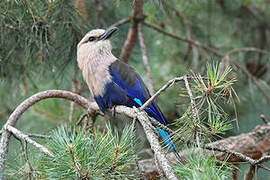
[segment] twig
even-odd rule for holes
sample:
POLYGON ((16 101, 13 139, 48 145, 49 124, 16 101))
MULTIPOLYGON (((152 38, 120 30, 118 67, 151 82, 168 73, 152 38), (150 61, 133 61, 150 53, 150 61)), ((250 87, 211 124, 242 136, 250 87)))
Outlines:
MULTIPOLYGON (((184 26, 186 30, 186 36, 188 40, 191 40, 196 42, 192 36, 192 32, 190 27, 190 23, 185 15, 180 12, 175 8, 168 3, 165 2, 166 6, 173 10, 177 16, 183 19, 184 26)), ((193 53, 193 59, 192 57, 193 63, 193 68, 194 66, 196 70, 197 69, 199 64, 198 59, 199 61, 199 51, 196 46, 192 45, 192 43, 190 43, 189 42, 188 47, 184 56, 184 60, 186 60, 190 52, 191 49, 193 53)))
POLYGON ((177 178, 174 174, 172 168, 169 164, 168 160, 167 160, 163 151, 159 143, 158 139, 156 135, 153 131, 149 124, 149 123, 152 124, 148 121, 148 117, 145 112, 140 111, 136 111, 138 119, 141 124, 143 128, 147 138, 150 144, 151 148, 155 153, 154 153, 157 158, 159 165, 161 166, 164 173, 167 179, 172 180, 177 180, 177 178))
POLYGON ((251 165, 256 166, 256 165, 264 169, 269 170, 269 168, 264 168, 266 167, 259 164, 262 163, 270 159, 270 156, 265 156, 259 159, 260 160, 255 160, 249 157, 244 155, 244 154, 237 152, 226 149, 224 149, 216 147, 209 146, 205 146, 204 148, 210 150, 222 152, 229 154, 230 154, 239 158, 245 161, 250 163, 251 165))
POLYGON ((258 161, 257 159, 255 165, 258 164, 265 162, 269 160, 270 160, 270 156, 263 156, 265 157, 261 157, 258 161))
POLYGON ((50 156, 53 157, 53 154, 45 147, 29 138, 28 136, 22 133, 22 132, 15 128, 9 125, 5 125, 4 128, 6 130, 10 132, 15 136, 18 138, 22 139, 36 147, 41 151, 50 156))
POLYGON ((141 112, 143 110, 152 103, 154 99, 158 96, 159 96, 160 93, 164 91, 169 87, 173 85, 176 82, 185 80, 184 79, 183 75, 182 77, 177 77, 168 81, 164 86, 163 86, 152 96, 139 108, 141 112))
POLYGON ((248 48, 240 48, 232 50, 225 54, 213 48, 206 45, 200 43, 200 42, 185 38, 166 31, 159 27, 153 24, 148 23, 144 21, 142 23, 147 26, 155 30, 173 38, 179 40, 190 43, 196 46, 213 53, 215 55, 223 58, 223 60, 226 58, 234 65, 237 67, 245 74, 250 78, 251 78, 254 83, 258 89, 263 95, 266 99, 267 102, 270 106, 270 98, 266 92, 264 90, 259 84, 257 79, 244 68, 239 64, 232 60, 229 56, 230 55, 237 52, 246 51, 253 51, 266 54, 269 54, 269 52, 255 48, 252 47, 248 48))
POLYGON ((251 51, 260 53, 270 55, 270 52, 260 49, 253 47, 244 47, 242 48, 237 48, 230 51, 225 54, 225 56, 230 56, 235 53, 238 53, 243 51, 247 51, 247 52, 251 51))
POLYGON ((82 114, 76 124, 77 126, 81 125, 82 121, 89 116, 87 115, 89 114, 85 113, 83 114, 82 114))
POLYGON ((129 22, 130 22, 131 18, 132 17, 128 17, 126 18, 125 18, 111 25, 110 27, 118 27, 129 22))
POLYGON ((80 178, 78 179, 82 179, 81 168, 78 164, 80 163, 77 162, 72 149, 73 147, 71 142, 70 144, 66 145, 68 146, 70 158, 73 166, 73 168, 76 173, 76 175, 80 178))
POLYGON ((170 134, 170 135, 174 136, 178 136, 180 140, 180 141, 185 142, 184 138, 179 136, 180 135, 176 133, 172 130, 166 126, 157 121, 152 119, 153 118, 149 118, 149 120, 153 125, 158 127, 164 130, 170 134))
MULTIPOLYGON (((139 166, 138 159, 138 157, 136 153, 134 153, 134 158, 135 164, 137 168, 138 172, 139 170, 140 178, 138 178, 144 180, 146 179, 144 175, 139 166)), ((132 123, 132 127, 131 132, 135 134, 134 135, 135 137, 136 130, 135 125, 136 127, 136 120, 137 120, 134 116, 132 123)), ((132 146, 133 151, 134 149, 134 137, 132 139, 132 144, 131 144, 132 146)))
POLYGON ((142 24, 140 22, 138 25, 138 34, 140 46, 142 54, 142 58, 144 66, 146 73, 147 81, 147 85, 151 95, 154 94, 153 82, 152 81, 151 74, 151 70, 149 64, 148 56, 146 46, 144 41, 143 32, 142 24))
POLYGON ((28 144, 26 140, 25 141, 25 149, 24 153, 26 161, 26 162, 28 165, 31 171, 32 173, 34 169, 33 168, 29 160, 28 151, 28 144))
POLYGON ((29 160, 27 150, 27 143, 28 142, 24 141, 25 143, 25 147, 23 141, 21 141, 23 140, 14 135, 14 138, 20 142, 21 146, 22 153, 25 159, 26 163, 26 165, 27 163, 31 171, 30 173, 29 171, 28 177, 29 176, 30 178, 31 174, 32 171, 33 173, 33 168, 29 160))
POLYGON ((194 138, 196 141, 197 146, 200 147, 200 142, 198 132, 199 129, 198 124, 199 122, 198 111, 196 107, 195 101, 194 100, 193 95, 188 82, 187 77, 188 76, 184 76, 185 85, 188 92, 188 94, 190 98, 192 112, 193 116, 194 128, 194 138))
POLYGON ((198 47, 208 51, 220 57, 222 57, 224 54, 213 48, 206 45, 200 43, 200 42, 185 38, 174 34, 166 31, 156 25, 148 23, 144 21, 143 24, 157 31, 162 33, 175 39, 187 42, 192 44, 198 47))
POLYGON ((48 139, 51 139, 51 137, 46 135, 36 134, 29 134, 26 136, 36 138, 48 139))

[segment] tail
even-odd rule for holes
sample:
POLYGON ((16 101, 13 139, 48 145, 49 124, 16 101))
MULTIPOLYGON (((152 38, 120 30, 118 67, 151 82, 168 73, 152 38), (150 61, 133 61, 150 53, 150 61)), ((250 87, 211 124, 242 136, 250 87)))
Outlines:
POLYGON ((181 157, 179 156, 178 151, 177 151, 175 146, 172 141, 168 133, 162 129, 160 128, 156 128, 163 140, 165 144, 174 154, 179 162, 182 163, 183 161, 181 157))
MULTIPOLYGON (((158 120, 161 123, 166 126, 167 124, 166 120, 163 114, 160 110, 158 106, 154 103, 152 103, 149 108, 148 106, 145 110, 149 116, 153 118, 154 120, 158 120)), ((157 130, 162 138, 166 146, 169 147, 176 157, 177 159, 180 163, 184 162, 180 156, 179 155, 168 133, 162 129, 161 128, 157 128, 157 130)), ((132 99, 140 106, 142 106, 142 104, 140 100, 136 98, 132 99)))

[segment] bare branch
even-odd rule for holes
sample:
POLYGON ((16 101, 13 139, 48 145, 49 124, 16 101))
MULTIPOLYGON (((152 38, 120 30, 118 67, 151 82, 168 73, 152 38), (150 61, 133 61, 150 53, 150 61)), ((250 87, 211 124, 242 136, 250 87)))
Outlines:
POLYGON ((258 164, 265 162, 269 160, 270 160, 270 156, 268 155, 269 156, 264 156, 260 158, 260 159, 255 162, 255 165, 258 164))
POLYGON ((143 4, 142 0, 134 0, 133 7, 133 15, 131 19, 130 27, 129 29, 127 38, 121 51, 120 59, 123 59, 124 62, 128 62, 128 60, 132 52, 132 51, 137 39, 137 26, 139 22, 140 21, 144 19, 143 12, 143 4))
MULTIPOLYGON (((145 180, 146 178, 144 175, 144 174, 141 169, 138 162, 138 157, 136 153, 134 153, 134 160, 137 170, 139 171, 140 177, 139 179, 141 179, 145 180)), ((135 128, 136 124, 136 120, 138 119, 134 118, 133 119, 132 124, 132 128, 131 132, 134 133, 135 136, 136 130, 136 126, 135 128)), ((134 138, 132 138, 132 142, 131 146, 132 144, 132 148, 133 150, 135 146, 134 143, 134 138)))
POLYGON ((162 33, 175 39, 187 42, 192 44, 198 47, 208 51, 212 53, 217 56, 222 57, 224 54, 213 48, 206 45, 200 43, 200 42, 185 38, 174 34, 166 31, 156 25, 148 23, 144 21, 143 24, 157 31, 162 33))
MULTIPOLYGON (((8 151, 8 146, 11 134, 11 130, 14 134, 18 134, 15 128, 13 127, 24 112, 34 104, 44 99, 49 98, 62 98, 76 102, 79 105, 86 110, 88 110, 88 114, 96 113, 99 109, 96 103, 89 103, 85 98, 81 96, 68 91, 60 90, 47 90, 49 91, 44 91, 36 94, 30 97, 20 104, 14 111, 9 118, 4 126, 0 144, 0 153, 1 157, 0 162, 0 179, 3 179, 3 176, 5 169, 6 156, 8 151)), ((151 127, 151 123, 148 121, 148 117, 145 112, 138 112, 130 108, 122 106, 117 106, 114 111, 118 113, 124 114, 129 117, 138 119, 142 125, 152 149, 156 154, 161 167, 165 174, 168 179, 176 179, 175 175, 174 175, 171 167, 168 162, 156 136, 151 127)), ((27 142, 34 144, 34 141, 30 139, 27 135, 23 135, 22 138, 27 139, 27 142)))
POLYGON ((215 147, 210 146, 206 146, 203 148, 210 150, 217 151, 232 155, 237 157, 244 161, 248 162, 252 165, 254 166, 257 165, 260 167, 265 169, 268 170, 268 168, 264 168, 266 167, 260 165, 260 163, 264 162, 270 159, 270 156, 266 156, 259 159, 260 160, 255 160, 241 153, 226 149, 215 147))
MULTIPOLYGON (((190 22, 188 21, 188 17, 183 14, 175 8, 169 4, 170 3, 165 2, 166 6, 173 10, 175 12, 176 16, 181 17, 179 18, 183 19, 184 26, 186 30, 186 36, 188 40, 192 40, 196 42, 195 38, 192 35, 191 27, 190 26, 190 22)), ((190 43, 189 43, 185 54, 184 56, 184 60, 186 60, 190 52, 191 49, 193 53, 193 57, 192 59, 193 63, 193 67, 196 69, 198 68, 199 64, 199 52, 198 47, 195 46, 190 43)))
POLYGON ((200 147, 200 142, 198 132, 199 127, 198 126, 199 120, 198 111, 196 107, 195 101, 194 100, 193 95, 188 82, 187 77, 188 76, 184 76, 185 85, 188 92, 188 94, 190 98, 192 112, 193 116, 194 128, 194 138, 196 141, 197 146, 200 147))
POLYGON ((46 135, 36 134, 29 134, 26 136, 36 138, 48 139, 51 139, 51 137, 46 135))
POLYGON ((34 169, 33 168, 29 160, 28 151, 28 144, 26 140, 25 142, 25 148, 24 153, 26 162, 28 165, 31 171, 31 173, 32 173, 34 169))
POLYGON ((149 64, 148 56, 146 47, 143 36, 143 30, 142 25, 140 22, 138 25, 138 34, 140 46, 141 47, 142 57, 143 62, 146 73, 147 81, 147 85, 151 95, 154 94, 154 90, 151 76, 151 70, 149 64))
POLYGON ((82 121, 89 116, 87 115, 89 114, 86 113, 82 114, 79 118, 79 119, 76 124, 77 126, 81 125, 82 121))
POLYGON ((28 136, 22 133, 22 132, 15 128, 9 125, 5 125, 3 128, 5 129, 3 130, 6 130, 10 132, 15 136, 20 139, 22 139, 36 147, 41 151, 50 156, 53 157, 53 154, 45 147, 29 138, 28 136))
POLYGON ((182 77, 177 77, 168 81, 164 86, 163 86, 150 98, 139 108, 141 112, 143 110, 153 102, 156 97, 160 95, 161 92, 165 91, 168 87, 172 86, 175 82, 181 81, 185 80, 184 79, 183 75, 182 77))
POLYGON ((270 52, 260 49, 253 47, 242 47, 244 48, 240 48, 234 49, 226 53, 225 56, 230 56, 235 53, 238 53, 243 51, 245 52, 249 52, 251 51, 260 53, 268 55, 270 55, 270 52))
POLYGON ((122 19, 115 23, 110 26, 111 27, 118 27, 127 23, 130 22, 131 18, 132 17, 129 17, 122 19))
POLYGON ((177 180, 176 176, 174 174, 171 166, 170 166, 168 161, 159 143, 158 138, 151 128, 152 127, 148 124, 152 124, 148 121, 148 117, 145 112, 139 111, 137 109, 137 117, 143 128, 147 138, 150 144, 151 148, 155 153, 154 153, 160 166, 161 166, 167 179, 176 180, 177 180))

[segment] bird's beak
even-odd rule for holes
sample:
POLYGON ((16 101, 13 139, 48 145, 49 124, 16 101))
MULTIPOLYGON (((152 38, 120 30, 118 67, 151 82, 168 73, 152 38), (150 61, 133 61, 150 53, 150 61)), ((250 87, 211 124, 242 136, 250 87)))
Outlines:
POLYGON ((111 27, 105 31, 98 39, 99 40, 105 40, 110 38, 112 34, 118 30, 118 28, 116 27, 111 27))

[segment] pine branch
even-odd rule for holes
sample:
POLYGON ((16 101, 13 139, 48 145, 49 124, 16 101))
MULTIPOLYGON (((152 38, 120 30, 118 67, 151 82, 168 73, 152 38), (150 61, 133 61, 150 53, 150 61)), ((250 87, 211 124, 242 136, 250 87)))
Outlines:
POLYGON ((140 46, 141 47, 142 57, 143 62, 146 73, 147 80, 146 82, 148 83, 146 83, 148 87, 149 91, 151 95, 154 94, 154 90, 151 74, 151 70, 149 65, 149 61, 146 47, 144 40, 143 33, 143 28, 141 23, 139 23, 138 26, 138 34, 140 46))
MULTIPOLYGON (((96 103, 89 103, 88 100, 81 96, 68 91, 60 90, 49 90, 47 91, 40 92, 32 96, 27 99, 16 108, 9 118, 4 126, 0 144, 0 153, 1 157, 0 162, 0 179, 3 179, 3 175, 5 170, 6 154, 7 156, 8 146, 11 134, 10 131, 16 124, 22 114, 29 108, 36 103, 44 99, 51 98, 62 98, 76 102, 79 105, 83 108, 88 111, 89 114, 92 114, 99 110, 99 109, 96 103)), ((127 107, 121 106, 115 107, 115 112, 119 113, 124 114, 129 117, 138 119, 142 125, 146 134, 148 140, 157 157, 161 167, 165 174, 168 179, 176 179, 175 175, 174 175, 171 167, 168 162, 160 145, 157 137, 151 128, 152 126, 148 119, 148 117, 145 112, 138 112, 137 108, 136 110, 127 107)), ((25 135, 26 137, 29 138, 25 135)))
POLYGON ((194 127, 194 138, 196 141, 197 146, 200 147, 200 141, 198 133, 199 128, 198 123, 199 125, 199 118, 198 111, 196 107, 195 101, 194 100, 193 95, 190 88, 187 78, 187 76, 184 76, 185 85, 188 92, 188 93, 190 100, 193 117, 194 127))
MULTIPOLYGON (((270 170, 269 168, 262 164, 262 163, 270 160, 270 155, 263 156, 263 154, 267 154, 270 148, 270 142, 268 137, 270 136, 270 124, 258 126, 251 132, 249 133, 244 133, 237 136, 234 136, 227 138, 211 143, 204 145, 210 150, 206 150, 204 154, 214 156, 220 161, 224 161, 234 163, 234 164, 242 162, 247 162, 251 165, 266 169, 266 170, 270 170)), ((144 172, 146 172, 145 176, 148 176, 157 172, 158 172, 156 168, 154 168, 155 165, 153 159, 147 159, 139 161, 139 165, 144 172)), ((167 153, 167 157, 171 162, 175 162, 175 158, 173 153, 167 153)), ((184 151, 179 153, 181 157, 185 158, 190 151, 184 151)))

